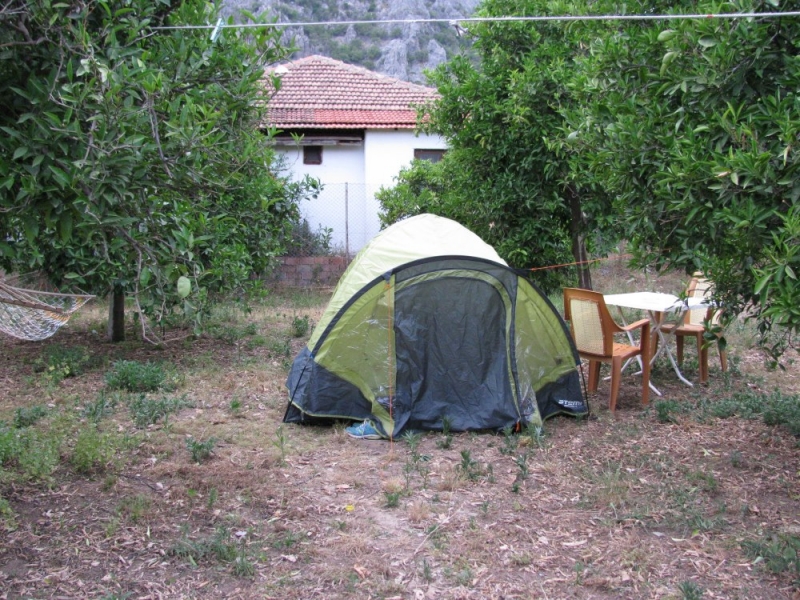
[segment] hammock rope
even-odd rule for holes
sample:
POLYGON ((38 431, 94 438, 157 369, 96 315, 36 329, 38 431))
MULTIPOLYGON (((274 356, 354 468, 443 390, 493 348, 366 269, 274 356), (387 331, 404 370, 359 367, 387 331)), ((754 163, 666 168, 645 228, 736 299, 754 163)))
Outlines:
POLYGON ((40 341, 53 335, 70 320, 71 315, 95 296, 88 295, 65 294, 32 290, 15 287, 0 280, 0 331, 22 340, 40 341))

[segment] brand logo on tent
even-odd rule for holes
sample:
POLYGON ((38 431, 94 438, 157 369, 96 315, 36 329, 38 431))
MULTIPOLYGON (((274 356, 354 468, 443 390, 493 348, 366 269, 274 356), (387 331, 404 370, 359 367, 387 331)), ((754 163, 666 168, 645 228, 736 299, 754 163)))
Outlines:
POLYGON ((556 399, 556 402, 560 405, 566 408, 579 409, 583 407, 583 402, 574 400, 556 399))

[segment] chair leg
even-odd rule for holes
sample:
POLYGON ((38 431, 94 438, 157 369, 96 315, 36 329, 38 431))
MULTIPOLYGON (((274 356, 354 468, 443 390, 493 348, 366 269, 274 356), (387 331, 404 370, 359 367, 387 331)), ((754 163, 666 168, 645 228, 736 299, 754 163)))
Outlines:
POLYGON ((621 376, 622 360, 620 357, 615 356, 612 360, 611 367, 611 389, 609 401, 609 409, 612 413, 615 411, 620 385, 621 376))
POLYGON ((589 363, 589 392, 596 392, 598 388, 600 376, 600 361, 590 360, 589 363))
POLYGON ((678 364, 681 365, 683 364, 684 350, 684 337, 681 335, 676 335, 677 360, 678 364))
POLYGON ((702 333, 698 333, 696 337, 698 350, 698 356, 700 376, 700 383, 706 383, 708 379, 708 349, 704 342, 703 335, 702 333))

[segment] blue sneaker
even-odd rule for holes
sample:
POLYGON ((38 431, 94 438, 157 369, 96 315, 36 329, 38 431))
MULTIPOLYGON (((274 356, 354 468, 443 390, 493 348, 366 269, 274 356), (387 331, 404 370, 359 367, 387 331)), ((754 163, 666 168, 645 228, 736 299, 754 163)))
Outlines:
POLYGON ((348 426, 345 430, 348 435, 353 438, 358 439, 378 440, 383 438, 383 437, 374 426, 370 420, 366 420, 362 422, 348 426))

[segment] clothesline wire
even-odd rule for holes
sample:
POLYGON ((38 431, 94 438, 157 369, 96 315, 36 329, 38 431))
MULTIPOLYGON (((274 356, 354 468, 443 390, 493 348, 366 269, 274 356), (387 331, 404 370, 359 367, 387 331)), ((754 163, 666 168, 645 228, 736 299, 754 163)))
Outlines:
POLYGON ((461 25, 473 23, 504 22, 560 22, 583 21, 636 21, 726 19, 800 17, 800 11, 778 12, 754 12, 691 14, 648 14, 594 15, 562 15, 528 16, 470 17, 361 20, 258 23, 190 25, 156 26, 151 30, 193 30, 214 29, 218 31, 224 29, 269 28, 276 28, 378 24, 393 25, 441 23, 452 25, 461 25))

